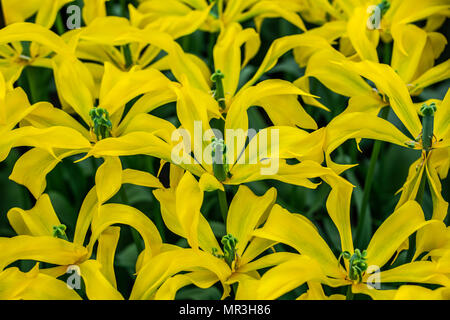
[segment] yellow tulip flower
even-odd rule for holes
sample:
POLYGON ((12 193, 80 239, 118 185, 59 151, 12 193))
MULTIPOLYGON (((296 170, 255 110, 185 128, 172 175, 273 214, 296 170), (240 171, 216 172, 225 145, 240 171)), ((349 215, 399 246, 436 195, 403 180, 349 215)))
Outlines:
POLYGON ((306 27, 297 12, 306 8, 294 0, 257 1, 253 0, 216 0, 212 1, 204 0, 191 0, 187 1, 173 0, 163 2, 156 0, 146 0, 141 2, 137 9, 129 5, 130 13, 130 17, 133 24, 141 27, 150 25, 163 26, 163 31, 167 31, 180 30, 186 27, 192 28, 195 21, 196 28, 189 32, 190 33, 198 29, 210 32, 218 32, 222 25, 226 28, 231 24, 237 22, 241 23, 253 18, 258 29, 260 29, 262 23, 265 18, 271 18, 280 17, 288 21, 299 28, 305 31, 306 27), (202 16, 201 24, 197 23, 202 16))
MULTIPOLYGON (((224 291, 223 298, 227 297, 230 290, 229 285, 247 278, 260 278, 256 270, 275 265, 287 260, 292 254, 284 252, 271 254, 259 259, 254 259, 272 246, 274 242, 252 237, 253 230, 266 220, 268 214, 276 199, 276 190, 272 188, 260 197, 253 194, 251 190, 241 185, 231 203, 226 222, 226 234, 221 239, 222 247, 218 243, 209 223, 200 211, 203 200, 204 186, 201 179, 199 183, 189 172, 183 173, 183 171, 172 166, 171 173, 171 189, 158 189, 153 192, 160 203, 162 216, 167 227, 176 234, 187 239, 189 245, 194 251, 201 252, 210 262, 217 265, 217 271, 226 266, 225 278, 221 279, 219 274, 202 270, 193 270, 188 274, 174 275, 167 279, 161 287, 154 294, 154 299, 173 299, 180 288, 192 283, 196 285, 203 281, 209 285, 201 288, 212 286, 215 282, 220 281, 224 284, 224 291)), ((136 281, 136 286, 143 286, 145 282, 154 277, 154 275, 147 275, 144 264, 138 271, 139 275, 136 281)), ((154 269, 154 265, 149 263, 149 268, 154 269)), ((156 261, 161 257, 157 257, 151 261, 156 261)), ((145 296, 151 294, 147 292, 145 296)))
POLYGON ((324 145, 328 166, 332 168, 337 172, 341 172, 353 165, 335 165, 330 159, 329 154, 343 142, 352 138, 360 139, 364 138, 380 140, 390 142, 402 146, 422 150, 422 157, 412 164, 405 184, 402 189, 402 196, 398 204, 397 208, 409 200, 414 200, 417 194, 421 179, 425 172, 431 188, 433 203, 433 218, 441 220, 445 218, 448 204, 442 197, 440 179, 444 179, 448 173, 450 144, 449 115, 450 91, 448 91, 442 103, 432 104, 424 104, 422 111, 422 125, 409 93, 407 87, 397 74, 387 65, 367 61, 358 63, 347 63, 348 66, 366 78, 372 81, 377 87, 379 92, 389 98, 390 106, 409 132, 409 138, 393 125, 387 121, 367 112, 349 112, 338 116, 327 125, 327 140, 324 145))
POLYGON ((0 288, 10 288, 10 293, 5 289, 7 299, 44 299, 51 298, 56 299, 79 298, 75 292, 56 278, 66 273, 69 267, 78 266, 86 287, 86 293, 89 299, 124 299, 117 289, 114 268, 114 255, 120 235, 120 228, 111 226, 117 224, 129 225, 137 230, 144 240, 145 248, 142 254, 141 263, 145 263, 164 249, 160 235, 154 224, 140 210, 121 204, 102 204, 116 194, 122 184, 132 184, 154 188, 163 188, 156 178, 147 173, 129 169, 119 170, 119 174, 111 175, 105 171, 106 163, 98 171, 96 177, 96 185, 87 195, 81 207, 74 232, 73 242, 70 242, 66 233, 66 226, 60 223, 47 194, 43 194, 38 198, 35 206, 29 210, 13 208, 7 214, 10 224, 19 235, 11 238, 0 238, 1 253, 0 258, 0 288), (28 273, 23 273, 15 268, 4 268, 15 261, 24 259, 50 263, 58 265, 50 268, 35 268, 28 273), (47 292, 34 289, 40 285, 55 283, 54 291, 47 292), (96 258, 90 259, 94 246, 98 242, 96 258), (86 236, 90 227, 91 237, 85 246, 86 236))
MULTIPOLYGON (((388 299, 392 297, 394 290, 383 290, 380 284, 389 283, 400 283, 407 282, 436 284, 448 287, 450 283, 447 268, 439 263, 430 261, 417 261, 380 271, 393 256, 409 235, 426 226, 437 222, 432 220, 426 222, 422 210, 416 202, 409 201, 391 214, 382 224, 374 234, 366 250, 361 251, 352 247, 342 246, 342 254, 337 258, 313 224, 301 215, 291 213, 277 205, 274 206, 265 225, 253 233, 254 236, 286 244, 301 254, 269 270, 258 280, 249 280, 242 284, 242 290, 238 290, 237 299, 249 299, 251 294, 252 299, 274 299, 296 288, 306 282, 313 291, 309 296, 322 290, 316 286, 319 283, 333 287, 350 286, 352 293, 362 293, 368 295, 374 299, 388 299)), ((343 296, 335 296, 340 300, 343 296)), ((351 233, 346 237, 351 239, 351 233)))
POLYGON ((340 38, 340 51, 347 56, 357 54, 361 60, 369 60, 374 62, 378 62, 377 48, 380 38, 385 42, 389 42, 393 40, 399 44, 404 54, 408 52, 403 49, 405 26, 417 21, 427 19, 426 31, 433 31, 439 27, 445 21, 445 17, 450 6, 447 1, 443 0, 438 1, 434 0, 417 0, 412 1, 394 0, 337 0, 331 5, 327 2, 321 1, 324 10, 328 12, 331 22, 326 23, 319 28, 321 33, 325 34, 330 42, 340 38))

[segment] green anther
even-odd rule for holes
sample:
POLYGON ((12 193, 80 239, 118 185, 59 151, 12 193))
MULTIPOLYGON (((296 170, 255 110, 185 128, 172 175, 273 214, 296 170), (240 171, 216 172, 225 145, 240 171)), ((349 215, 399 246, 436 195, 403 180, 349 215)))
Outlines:
POLYGON ((362 253, 359 249, 355 249, 353 256, 347 251, 342 252, 342 253, 339 257, 339 263, 342 258, 349 260, 349 279, 360 282, 362 281, 362 277, 364 273, 368 268, 367 259, 367 251, 363 249, 362 253))
POLYGON ((435 113, 437 109, 435 103, 430 103, 432 104, 428 105, 424 103, 421 108, 420 111, 423 116, 422 121, 422 143, 423 149, 427 152, 431 150, 433 137, 434 123, 434 113, 435 113))
POLYGON ((96 134, 97 140, 101 140, 106 138, 111 137, 112 124, 110 120, 108 111, 106 109, 100 108, 93 108, 89 113, 94 125, 93 128, 94 133, 96 134))
POLYGON ((224 256, 218 253, 218 249, 216 248, 212 248, 212 253, 215 257, 220 258, 224 258, 224 256))
POLYGON ((230 267, 232 266, 232 262, 235 260, 236 256, 236 246, 238 242, 238 241, 233 235, 229 234, 226 234, 221 240, 223 247, 224 254, 224 258, 226 262, 230 267))
POLYGON ((225 98, 225 94, 223 84, 224 75, 220 70, 216 70, 216 71, 211 77, 211 82, 212 80, 215 84, 216 89, 215 89, 214 93, 214 97, 219 104, 222 109, 226 109, 225 98))
POLYGON ((386 0, 383 0, 382 2, 377 5, 380 10, 381 16, 381 17, 384 16, 385 13, 389 10, 390 6, 390 2, 386 0))
POLYGON ((213 138, 212 141, 212 160, 214 176, 221 182, 226 180, 228 173, 228 167, 226 155, 226 146, 223 139, 219 139, 213 138))
POLYGON ((64 224, 60 224, 62 225, 54 226, 53 227, 53 231, 52 236, 58 238, 66 240, 68 240, 68 239, 65 232, 67 228, 66 227, 64 224))

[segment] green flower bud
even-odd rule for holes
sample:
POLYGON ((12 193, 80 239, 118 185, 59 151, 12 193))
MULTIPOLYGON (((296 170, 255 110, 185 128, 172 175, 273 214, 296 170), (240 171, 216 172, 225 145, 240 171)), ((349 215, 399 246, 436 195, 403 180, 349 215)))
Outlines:
POLYGON ((223 83, 224 75, 220 70, 216 70, 216 71, 211 77, 211 81, 215 82, 215 86, 214 97, 216 101, 218 101, 221 108, 224 109, 226 108, 225 99, 225 95, 223 83))
POLYGON ((94 108, 92 109, 91 109, 89 114, 92 120, 93 124, 93 130, 96 135, 98 141, 106 138, 111 137, 112 124, 110 120, 108 111, 106 109, 100 108, 94 108))
POLYGON ((221 240, 222 246, 223 244, 224 258, 225 260, 230 267, 232 266, 232 262, 235 260, 236 256, 236 246, 238 242, 238 241, 233 235, 229 234, 226 234, 221 240))
POLYGON ((68 240, 68 239, 65 232, 67 228, 66 227, 64 224, 60 224, 62 225, 54 226, 53 227, 53 234, 52 232, 53 237, 59 238, 61 239, 68 240))

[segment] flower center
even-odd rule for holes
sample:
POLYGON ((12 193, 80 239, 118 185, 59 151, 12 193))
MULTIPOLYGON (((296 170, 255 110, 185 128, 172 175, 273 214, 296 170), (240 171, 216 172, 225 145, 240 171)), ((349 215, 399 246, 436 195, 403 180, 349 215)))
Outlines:
POLYGON ((214 176, 220 181, 225 181, 228 175, 229 169, 226 156, 226 146, 223 139, 219 139, 213 138, 212 141, 212 160, 214 176))
POLYGON ((216 101, 218 101, 219 105, 222 109, 222 110, 226 109, 225 98, 225 94, 224 90, 223 81, 222 81, 225 76, 220 70, 216 70, 216 72, 211 76, 211 80, 215 83, 214 97, 216 101))
POLYGON ((63 224, 57 226, 53 226, 53 237, 54 237, 58 238, 69 241, 68 240, 65 230, 66 231, 67 227, 63 224))
POLYGON ((237 256, 236 248, 238 241, 233 235, 229 234, 228 234, 223 237, 222 236, 221 242, 223 246, 223 250, 224 254, 223 256, 219 254, 218 253, 216 248, 213 248, 212 252, 214 256, 218 257, 219 258, 224 258, 225 262, 230 266, 230 269, 232 267, 232 263, 236 260, 237 256))
POLYGON ((349 268, 348 275, 351 280, 361 282, 363 274, 367 270, 368 266, 367 261, 367 251, 363 249, 362 253, 359 249, 355 249, 353 256, 347 251, 342 252, 339 257, 338 262, 340 263, 341 259, 349 260, 349 268))
POLYGON ((112 124, 110 120, 108 111, 106 109, 102 108, 98 108, 94 107, 96 108, 91 109, 90 113, 89 113, 93 123, 93 131, 95 134, 97 138, 97 140, 101 140, 106 138, 111 137, 112 124))

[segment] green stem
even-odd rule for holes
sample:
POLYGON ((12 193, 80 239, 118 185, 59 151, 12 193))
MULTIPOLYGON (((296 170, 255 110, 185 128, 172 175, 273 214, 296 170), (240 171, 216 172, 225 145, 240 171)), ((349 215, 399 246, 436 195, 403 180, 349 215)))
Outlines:
POLYGON ((120 0, 122 15, 123 17, 127 17, 127 1, 125 0, 120 0))
MULTIPOLYGON (((366 175, 365 182, 363 197, 362 203, 360 211, 360 215, 356 232, 356 240, 359 240, 361 238, 367 216, 367 210, 369 203, 371 190, 373 182, 375 170, 378 159, 381 149, 382 141, 378 140, 374 142, 374 143, 368 171, 366 175)), ((390 107, 388 106, 383 108, 381 112, 381 118, 387 119, 389 113, 390 107)))
POLYGON ((227 218, 228 209, 228 205, 226 196, 226 192, 221 190, 218 190, 217 192, 219 201, 219 205, 222 217, 225 224, 226 224, 227 218))
POLYGON ((56 29, 59 35, 61 35, 65 33, 64 23, 63 22, 61 14, 58 12, 55 23, 56 29))
POLYGON ((29 87, 30 99, 30 103, 33 104, 37 102, 38 100, 38 92, 39 92, 36 81, 34 81, 34 76, 33 71, 29 66, 25 71, 29 87))
POLYGON ((353 300, 354 296, 352 292, 352 285, 348 285, 346 295, 346 300, 353 300))
POLYGON ((129 44, 127 44, 123 46, 123 52, 125 59, 125 68, 127 69, 133 65, 133 61, 131 52, 129 44))

